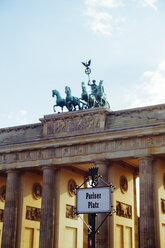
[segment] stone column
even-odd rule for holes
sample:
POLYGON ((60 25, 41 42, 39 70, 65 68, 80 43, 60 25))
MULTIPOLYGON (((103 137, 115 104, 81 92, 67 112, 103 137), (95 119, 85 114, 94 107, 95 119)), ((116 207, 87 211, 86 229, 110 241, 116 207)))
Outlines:
POLYGON ((58 248, 59 246, 59 240, 60 224, 60 189, 61 173, 61 169, 56 169, 55 172, 55 183, 54 187, 55 195, 54 193, 55 197, 55 216, 54 233, 54 244, 53 248, 58 248))
POLYGON ((14 170, 11 170, 7 172, 7 180, 6 195, 5 204, 4 219, 2 237, 2 241, 1 248, 15 248, 16 244, 16 240, 17 220, 18 205, 19 187, 19 175, 18 171, 14 170))
POLYGON ((135 248, 138 248, 139 247, 138 242, 138 223, 137 208, 137 195, 136 184, 137 174, 138 173, 134 172, 133 177, 133 183, 134 199, 134 228, 135 232, 134 230, 135 236, 134 234, 135 242, 135 248))
POLYGON ((44 167, 43 170, 43 178, 42 197, 41 212, 40 231, 40 235, 39 248, 53 248, 54 230, 54 184, 55 179, 54 172, 54 168, 50 167, 44 167))
POLYGON ((154 222, 153 193, 153 174, 152 157, 145 157, 139 159, 139 166, 140 186, 140 247, 143 248, 155 248, 155 237, 154 226, 154 222))
MULTIPOLYGON (((100 226, 99 232, 100 233, 96 234, 96 247, 99 248, 103 248, 108 247, 108 229, 107 218, 101 227, 100 226)), ((107 163, 100 161, 99 161, 95 163, 96 167, 100 168, 99 169, 99 173, 102 177, 105 182, 108 182, 108 167, 107 163)), ((106 217, 107 213, 98 213, 96 217, 96 229, 99 226, 104 219, 106 217)), ((98 187, 105 186, 107 185, 99 179, 98 187)))

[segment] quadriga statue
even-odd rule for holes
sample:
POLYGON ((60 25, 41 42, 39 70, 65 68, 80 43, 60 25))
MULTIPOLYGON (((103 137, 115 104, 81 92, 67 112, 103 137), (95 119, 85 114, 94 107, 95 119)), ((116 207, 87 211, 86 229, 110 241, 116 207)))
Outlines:
POLYGON ((88 84, 91 88, 91 92, 89 94, 86 87, 86 86, 84 82, 81 83, 82 92, 81 94, 81 98, 76 97, 72 95, 70 87, 68 86, 65 87, 65 91, 66 97, 65 99, 61 97, 59 92, 57 90, 53 90, 52 92, 52 96, 55 97, 56 95, 56 103, 53 107, 54 112, 56 112, 56 107, 61 107, 61 111, 63 112, 64 107, 66 107, 68 111, 73 111, 90 108, 99 107, 105 107, 110 108, 106 95, 104 91, 103 82, 101 79, 98 85, 96 84, 96 80, 92 80, 92 83, 89 76, 91 72, 91 70, 89 67, 91 63, 90 59, 87 63, 82 62, 82 64, 86 67, 85 72, 88 76, 88 84))

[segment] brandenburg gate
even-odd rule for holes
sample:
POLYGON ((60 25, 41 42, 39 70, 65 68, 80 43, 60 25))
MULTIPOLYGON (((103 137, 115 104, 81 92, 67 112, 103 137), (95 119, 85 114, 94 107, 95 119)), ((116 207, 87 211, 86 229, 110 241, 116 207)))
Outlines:
MULTIPOLYGON (((114 213, 108 217, 96 235, 96 248, 165 248, 165 104, 117 111, 112 111, 105 97, 102 80, 97 87, 95 80, 91 83, 89 78, 88 85, 92 87, 89 96, 84 83, 82 83, 82 92, 81 99, 72 97, 70 87, 65 87, 66 99, 62 99, 58 91, 54 90, 52 94, 56 99, 55 112, 56 106, 65 107, 70 111, 45 115, 38 123, 0 129, 0 248, 86 248, 90 247, 87 227, 89 218, 87 214, 76 215, 76 196, 75 187, 83 183, 89 172, 89 168, 98 167, 99 173, 105 181, 111 183, 116 186, 111 202, 114 213), (139 176, 140 186, 140 222, 137 216, 137 203, 136 180, 139 176)), ((98 214, 96 218, 96 227, 104 220, 106 214, 98 214)), ((90 74, 90 61, 85 64, 86 74, 90 74)), ((88 183, 83 186, 88 188, 88 183)))
MULTIPOLYGON (((116 187, 113 196, 113 205, 116 211, 103 225, 96 237, 96 247, 103 248, 138 247, 138 226, 136 200, 136 187, 135 183, 136 177, 140 176, 140 247, 165 247, 165 105, 155 105, 155 106, 116 111, 101 107, 91 109, 47 115, 40 119, 40 123, 1 129, 0 134, 0 242, 2 248, 47 248, 73 248, 83 248, 88 247, 88 236, 87 229, 80 218, 87 220, 87 216, 78 217, 74 213, 75 203, 74 184, 79 185, 83 182, 89 168, 95 166, 99 167, 99 172, 107 182, 112 182, 116 187)), ((98 223, 104 217, 98 214, 97 218, 98 223)))

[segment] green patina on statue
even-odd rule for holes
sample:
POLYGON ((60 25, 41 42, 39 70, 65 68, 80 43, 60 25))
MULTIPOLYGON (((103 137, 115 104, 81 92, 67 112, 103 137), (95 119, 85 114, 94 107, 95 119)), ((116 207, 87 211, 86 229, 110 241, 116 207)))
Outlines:
POLYGON ((81 98, 76 97, 72 96, 70 87, 68 86, 65 87, 65 91, 66 97, 65 99, 61 97, 59 92, 56 90, 52 90, 52 97, 56 96, 56 103, 53 107, 54 112, 56 112, 55 108, 60 106, 63 113, 63 108, 65 107, 69 110, 67 111, 72 111, 91 108, 98 107, 105 107, 110 108, 110 106, 107 100, 106 95, 104 92, 103 81, 104 80, 100 80, 99 84, 97 85, 95 80, 92 80, 92 84, 89 76, 91 72, 91 70, 89 67, 91 63, 91 59, 86 63, 82 62, 82 63, 85 67, 85 72, 88 76, 88 84, 91 88, 91 93, 88 93, 85 83, 83 81, 81 84, 82 89, 81 98))

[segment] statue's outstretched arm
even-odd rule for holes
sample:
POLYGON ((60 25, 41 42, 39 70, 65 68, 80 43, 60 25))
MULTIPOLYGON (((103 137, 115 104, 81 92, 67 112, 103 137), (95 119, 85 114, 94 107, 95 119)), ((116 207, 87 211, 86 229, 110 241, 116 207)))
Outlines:
POLYGON ((88 82, 89 87, 90 86, 93 84, 90 84, 90 79, 88 82))

